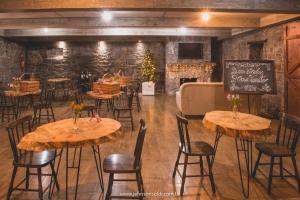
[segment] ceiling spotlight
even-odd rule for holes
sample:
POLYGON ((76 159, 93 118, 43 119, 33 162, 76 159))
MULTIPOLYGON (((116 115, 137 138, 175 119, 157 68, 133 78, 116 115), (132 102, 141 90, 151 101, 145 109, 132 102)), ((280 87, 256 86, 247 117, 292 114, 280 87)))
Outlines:
POLYGON ((110 21, 111 20, 113 16, 112 15, 109 11, 103 11, 101 16, 104 21, 110 21))
POLYGON ((206 22, 210 19, 210 16, 208 12, 202 12, 201 15, 202 20, 206 22))
POLYGON ((43 31, 46 33, 48 32, 48 28, 46 27, 42 29, 44 30, 43 31))
POLYGON ((185 27, 180 27, 179 30, 180 33, 186 33, 187 32, 187 28, 185 27))

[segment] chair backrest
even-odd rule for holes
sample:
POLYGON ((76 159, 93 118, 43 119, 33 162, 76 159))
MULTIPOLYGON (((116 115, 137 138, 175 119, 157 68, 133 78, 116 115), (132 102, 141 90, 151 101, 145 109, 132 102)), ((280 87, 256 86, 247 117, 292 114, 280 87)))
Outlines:
POLYGON ((13 152, 14 161, 17 162, 21 154, 25 153, 25 151, 23 151, 17 148, 17 146, 23 136, 24 137, 27 133, 31 132, 32 126, 31 128, 32 117, 30 116, 24 116, 6 125, 6 127, 10 143, 12 152, 13 152))
POLYGON ((280 122, 277 131, 276 143, 282 145, 283 145, 291 149, 292 152, 295 153, 296 148, 298 140, 299 140, 300 132, 300 120, 297 118, 291 115, 284 113, 280 113, 280 122))
POLYGON ((134 162, 134 167, 136 167, 140 166, 141 160, 141 158, 143 147, 145 135, 147 128, 144 120, 142 118, 140 121, 140 127, 139 132, 137 138, 136 144, 134 152, 135 161, 134 162))
POLYGON ((129 100, 127 100, 128 106, 128 108, 132 108, 133 99, 134 95, 134 90, 130 89, 127 99, 129 100))
POLYGON ((55 93, 55 89, 47 89, 45 92, 45 98, 44 102, 47 106, 51 106, 52 104, 53 98, 54 100, 55 93))
POLYGON ((190 140, 188 128, 188 121, 187 119, 183 117, 178 114, 176 116, 177 120, 178 130, 179 135, 179 139, 181 146, 182 149, 185 149, 185 151, 191 152, 190 140))
POLYGON ((141 86, 141 83, 139 82, 137 82, 135 86, 134 91, 137 95, 138 94, 141 86))
POLYGON ((82 94, 77 90, 76 89, 75 96, 75 101, 77 104, 82 103, 84 103, 82 94))

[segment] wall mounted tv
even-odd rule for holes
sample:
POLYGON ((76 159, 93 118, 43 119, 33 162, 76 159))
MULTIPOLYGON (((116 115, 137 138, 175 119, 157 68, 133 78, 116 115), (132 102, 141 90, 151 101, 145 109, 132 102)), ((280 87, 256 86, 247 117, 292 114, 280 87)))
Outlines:
POLYGON ((179 43, 178 52, 178 59, 203 59, 203 43, 179 43))

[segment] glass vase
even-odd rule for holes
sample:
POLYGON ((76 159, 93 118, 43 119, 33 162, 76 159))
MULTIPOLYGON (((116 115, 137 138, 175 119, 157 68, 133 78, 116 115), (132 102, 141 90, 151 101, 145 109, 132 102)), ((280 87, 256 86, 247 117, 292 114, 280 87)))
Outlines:
POLYGON ((73 130, 77 131, 79 129, 78 126, 77 122, 78 120, 78 114, 74 114, 73 121, 73 130))
POLYGON ((233 114, 233 117, 236 121, 238 118, 238 106, 235 104, 234 103, 232 110, 233 114))

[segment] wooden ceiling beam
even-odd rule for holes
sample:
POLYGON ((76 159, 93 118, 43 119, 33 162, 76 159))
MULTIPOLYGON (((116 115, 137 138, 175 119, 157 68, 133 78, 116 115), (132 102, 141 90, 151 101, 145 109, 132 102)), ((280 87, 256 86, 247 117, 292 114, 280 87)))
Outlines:
POLYGON ((296 19, 300 19, 300 14, 272 14, 261 18, 260 21, 260 27, 264 27, 276 24, 285 22, 296 19))
POLYGON ((223 38, 231 36, 231 29, 199 29, 191 28, 183 30, 179 28, 159 28, 161 29, 153 28, 113 28, 91 29, 74 29, 58 28, 49 29, 46 33, 43 29, 35 29, 13 30, 4 30, 4 37, 43 37, 66 36, 199 36, 216 37, 223 38))
POLYGON ((14 11, 47 11, 70 10, 97 10, 101 9, 120 10, 161 10, 165 11, 172 10, 204 10, 228 12, 257 12, 280 13, 299 13, 300 9, 300 0, 220 0, 216 1, 200 0, 191 0, 187 1, 179 0, 144 0, 146 1, 138 0, 75 0, 24 0, 0 0, 0 12, 14 11))
POLYGON ((259 19, 249 18, 229 18, 215 17, 210 19, 209 22, 205 22, 199 18, 198 19, 184 18, 115 18, 109 22, 105 22, 99 18, 67 18, 27 19, 6 19, 0 20, 0 29, 20 29, 41 28, 45 27, 52 28, 86 28, 109 27, 180 27, 207 28, 258 28, 260 24, 259 19))

